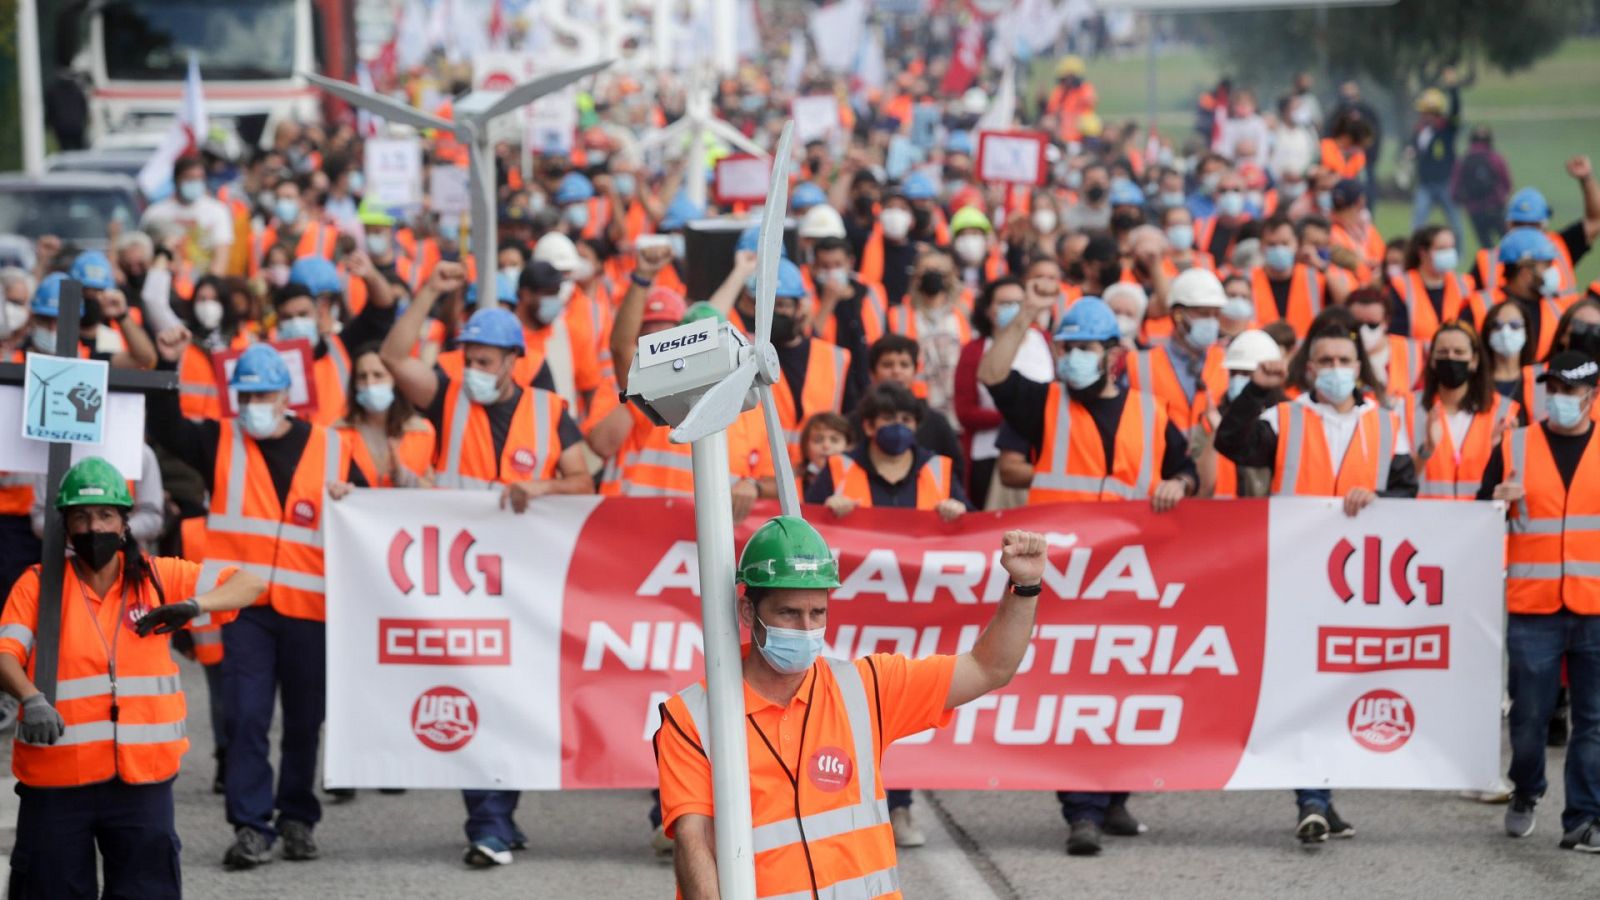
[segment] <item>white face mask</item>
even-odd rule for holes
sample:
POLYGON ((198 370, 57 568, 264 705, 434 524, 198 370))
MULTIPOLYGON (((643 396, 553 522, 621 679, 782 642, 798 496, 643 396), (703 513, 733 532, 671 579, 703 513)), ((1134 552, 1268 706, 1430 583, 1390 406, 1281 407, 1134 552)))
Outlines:
POLYGON ((912 212, 899 207, 891 207, 883 210, 880 219, 883 235, 888 239, 897 241, 904 240, 908 234, 913 221, 912 212))
POLYGON ((1363 324, 1359 328, 1364 345, 1369 352, 1374 352, 1383 348, 1386 344, 1386 338, 1387 334, 1385 326, 1380 324, 1376 325, 1363 324))
POLYGON ((374 256, 385 256, 389 253, 391 246, 391 238, 387 232, 377 232, 365 234, 365 245, 368 253, 374 256))
POLYGON ((1053 209, 1039 209, 1032 213, 1031 220, 1036 230, 1046 234, 1054 232, 1058 224, 1058 215, 1053 209))
POLYGON ((1118 325, 1120 335, 1123 339, 1130 340, 1135 339, 1140 327, 1140 321, 1132 316, 1123 314, 1117 314, 1115 318, 1118 325))
POLYGON ((988 247, 987 240, 980 234, 962 234, 954 240, 954 248, 958 257, 967 265, 975 265, 982 261, 988 247))
POLYGON ((36 352, 51 354, 55 353, 56 333, 53 328, 46 328, 35 324, 30 331, 30 342, 36 352))
POLYGON ((492 373, 478 369, 467 369, 464 373, 464 382, 466 391, 472 401, 482 405, 489 405, 498 400, 500 393, 499 377, 492 373))
POLYGON ((587 259, 580 258, 572 273, 572 280, 580 282, 586 282, 593 278, 596 270, 594 263, 587 259))
POLYGON ((3 301, 0 305, 0 338, 10 337, 26 325, 29 318, 29 311, 25 305, 3 301))
POLYGON ((203 329, 215 329, 221 324, 224 314, 224 309, 222 304, 219 300, 207 298, 198 300, 194 303, 194 313, 196 321, 203 329))
POLYGON ((242 404, 239 411, 239 419, 241 426, 250 437, 259 440, 269 438, 278 427, 281 418, 274 403, 251 402, 242 404))

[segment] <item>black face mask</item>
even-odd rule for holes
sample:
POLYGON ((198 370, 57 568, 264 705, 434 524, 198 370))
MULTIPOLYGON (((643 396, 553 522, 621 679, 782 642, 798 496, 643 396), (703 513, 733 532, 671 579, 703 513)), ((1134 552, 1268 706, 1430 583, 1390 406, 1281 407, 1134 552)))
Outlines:
POLYGON ((1100 264, 1097 270, 1099 274, 1099 284, 1102 290, 1121 281, 1123 276, 1123 267, 1120 262, 1109 262, 1100 264))
POLYGON ((921 274, 918 279, 917 286, 919 292, 925 295, 934 295, 942 293, 945 289, 945 276, 939 272, 929 271, 921 274))
POLYGON ((1581 322, 1573 322, 1570 328, 1567 341, 1568 349, 1584 353, 1592 358, 1600 358, 1600 325, 1581 322))
POLYGON ((1081 284, 1085 279, 1087 274, 1084 266, 1081 261, 1075 261, 1067 266, 1064 272, 1064 279, 1070 283, 1081 284))
POLYGON ((1446 388, 1454 389, 1466 384, 1470 377, 1469 362, 1461 360, 1437 360, 1432 365, 1434 377, 1438 384, 1446 388))
POLYGON ((1091 203, 1098 203, 1105 199, 1107 195, 1108 189, 1104 186, 1096 184, 1085 188, 1084 195, 1086 200, 1091 203))
POLYGON ((852 202, 852 209, 858 218, 864 218, 872 216, 876 201, 874 197, 863 194, 854 198, 852 202))
POLYGON ((925 209, 919 208, 913 208, 913 230, 917 232, 926 232, 930 225, 931 221, 931 213, 925 209))
POLYGON ((99 302, 85 297, 81 306, 80 327, 92 327, 101 324, 104 319, 102 310, 99 302))
POLYGON ((789 343, 796 336, 797 326, 795 317, 791 315, 774 313, 771 323, 770 339, 773 344, 782 345, 789 343))
POLYGON ((1118 212, 1113 216, 1111 222, 1113 231, 1120 232, 1130 231, 1143 223, 1143 216, 1137 211, 1118 212))
POLYGON ((123 543, 122 535, 118 533, 98 532, 92 531, 70 535, 69 543, 75 554, 91 569, 97 571, 110 562, 121 548, 123 543))

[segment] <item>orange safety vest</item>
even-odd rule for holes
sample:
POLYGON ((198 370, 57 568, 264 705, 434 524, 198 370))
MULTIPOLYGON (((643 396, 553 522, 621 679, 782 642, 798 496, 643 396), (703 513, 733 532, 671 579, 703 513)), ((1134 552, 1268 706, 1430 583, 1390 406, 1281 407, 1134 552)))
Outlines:
POLYGON ((180 410, 183 416, 193 419, 220 419, 220 401, 213 363, 208 353, 199 347, 189 344, 179 365, 179 390, 180 410))
MULTIPOLYGON (((335 255, 338 233, 336 225, 320 221, 311 221, 303 229, 293 248, 294 259, 310 256, 320 256, 331 261, 335 255)), ((253 277, 259 274, 267 251, 279 243, 279 232, 276 225, 266 225, 258 236, 249 263, 249 274, 253 277)))
POLYGON ((1286 401, 1278 404, 1278 438, 1272 490, 1274 496, 1345 496, 1350 490, 1360 487, 1379 492, 1386 488, 1393 459, 1398 422, 1393 411, 1375 405, 1364 412, 1336 472, 1319 412, 1309 404, 1286 401))
POLYGON ((862 256, 857 270, 860 280, 878 285, 883 282, 885 259, 884 236, 881 223, 875 223, 863 248, 862 256))
POLYGON ((1224 365, 1225 352, 1221 346, 1214 345, 1207 349, 1201 373, 1192 400, 1186 393, 1176 374, 1169 349, 1164 346, 1138 352, 1133 365, 1128 368, 1128 385, 1131 390, 1151 393, 1164 404, 1170 421, 1181 430, 1186 432, 1201 419, 1204 411, 1225 396, 1229 377, 1224 365))
MULTIPOLYGON (((1559 232, 1553 231, 1543 232, 1555 247, 1556 258, 1553 264, 1561 274, 1560 293, 1565 294, 1574 292, 1578 287, 1574 264, 1565 241, 1559 232)), ((1478 280, 1485 290, 1492 292, 1502 290, 1504 282, 1504 270, 1497 258, 1497 247, 1479 249, 1477 256, 1478 280)))
POLYGON ((1313 320, 1325 305, 1325 285, 1320 274, 1304 264, 1296 264, 1292 276, 1285 316, 1279 315, 1273 291, 1264 268, 1259 266, 1251 276, 1252 291, 1256 309, 1256 322, 1263 326, 1282 319, 1288 322, 1298 336, 1304 338, 1313 320))
POLYGON ((221 420, 207 528, 206 560, 201 569, 199 591, 209 591, 220 583, 223 570, 230 566, 254 573, 269 583, 266 592, 254 605, 267 605, 290 618, 325 621, 323 531, 324 485, 345 480, 353 455, 353 449, 335 430, 313 424, 285 499, 281 504, 269 471, 256 441, 246 436, 233 420, 221 420))
POLYGON ((1374 224, 1368 223, 1363 230, 1364 238, 1358 239, 1339 222, 1332 222, 1330 230, 1330 245, 1334 247, 1343 247, 1353 252, 1361 261, 1354 274, 1360 284, 1365 285, 1372 283, 1374 272, 1383 269, 1386 247, 1383 237, 1374 224))
MULTIPOLYGON (((918 317, 908 298, 906 302, 891 307, 888 311, 888 331, 916 340, 919 336, 918 317)), ((954 306, 946 308, 946 312, 955 323, 957 333, 962 344, 970 342, 972 338, 972 328, 969 319, 961 315, 954 306)))
POLYGON ((1396 295, 1400 298, 1408 312, 1411 338, 1420 342, 1430 342, 1442 323, 1460 320, 1463 309, 1467 309, 1472 317, 1470 324, 1484 321, 1486 311, 1482 296, 1474 292, 1469 277, 1453 272, 1445 274, 1441 312, 1435 312, 1419 269, 1410 269, 1402 276, 1392 277, 1389 282, 1396 295))
MULTIPOLYGON (((406 423, 394 452, 396 461, 419 477, 427 475, 436 453, 436 436, 434 426, 425 419, 406 423)), ((355 455, 356 468, 361 471, 369 486, 384 488, 395 487, 395 482, 389 474, 378 472, 370 450, 355 455)), ((346 425, 337 428, 347 441, 351 441, 353 446, 360 445, 365 451, 365 442, 358 429, 346 425)))
MULTIPOLYGON (((871 660, 852 662, 821 657, 812 669, 814 703, 805 728, 811 737, 804 752, 810 757, 813 747, 830 753, 849 775, 840 790, 797 789, 791 780, 780 778, 752 779, 750 802, 754 829, 753 851, 758 895, 763 898, 809 897, 816 895, 834 898, 900 897, 894 844, 880 769, 879 741, 874 731, 882 716, 874 716, 875 681, 870 687, 861 671, 871 660)), ((667 698, 662 711, 696 748, 708 752, 709 710, 707 691, 703 680, 667 698)), ((771 745, 753 726, 746 728, 751 763, 772 759, 771 745)))
MULTIPOLYGON (((13 748, 13 771, 19 782, 32 787, 76 787, 118 780, 130 784, 157 784, 175 778, 188 745, 185 726, 187 714, 178 668, 170 652, 170 638, 154 635, 141 638, 134 634, 127 618, 133 607, 178 602, 194 595, 199 566, 175 558, 148 558, 155 575, 138 586, 136 598, 125 597, 120 577, 96 604, 91 587, 81 582, 73 565, 63 572, 62 617, 55 703, 66 731, 52 745, 32 744, 18 737, 13 748)), ((0 637, 10 654, 25 662, 29 676, 34 677, 34 628, 37 624, 39 566, 30 567, 13 590, 7 616, 0 637)), ((213 619, 232 620, 234 612, 209 614, 213 619)))
POLYGON ((1159 479, 1159 467, 1164 456, 1168 415, 1153 394, 1129 390, 1115 439, 1111 472, 1107 472, 1103 441, 1092 415, 1080 404, 1074 403, 1059 382, 1050 384, 1045 406, 1044 438, 1027 500, 1028 504, 1133 500, 1151 496, 1159 479))
MULTIPOLYGON (((1505 421, 1514 421, 1520 408, 1516 402, 1494 393, 1490 409, 1474 414, 1466 434, 1459 437, 1459 460, 1457 437, 1451 434, 1447 423, 1442 430, 1443 442, 1435 448, 1420 473, 1418 499, 1475 500, 1487 466, 1497 448, 1492 433, 1505 421)), ((1422 394, 1418 392, 1407 399, 1405 406, 1406 426, 1413 448, 1421 447, 1427 438, 1432 419, 1441 414, 1436 410, 1426 410, 1421 406, 1422 394)))
POLYGON ((464 380, 454 379, 447 385, 442 420, 446 431, 436 443, 436 486, 443 488, 485 489, 525 480, 546 480, 554 478, 562 451, 559 434, 566 403, 557 394, 537 388, 523 387, 499 457, 495 456, 489 417, 482 406, 466 397, 464 380))
POLYGON ((773 394, 792 464, 798 464, 801 458, 800 436, 805 417, 824 411, 841 413, 851 358, 851 352, 825 341, 814 338, 809 341, 809 356, 804 383, 801 387, 801 415, 796 415, 793 388, 787 381, 787 376, 781 377, 772 387, 773 394))
POLYGON ((1082 141, 1080 118, 1086 113, 1094 112, 1097 105, 1096 91, 1089 82, 1081 81, 1077 87, 1069 89, 1063 85, 1056 84, 1047 103, 1046 111, 1058 117, 1058 137, 1064 144, 1082 141))
POLYGON ((33 476, 27 473, 17 473, 0 471, 0 516, 30 516, 34 499, 33 476))
POLYGON ((1591 435, 1569 487, 1564 483, 1555 462, 1543 426, 1516 428, 1504 437, 1502 452, 1507 482, 1521 481, 1526 496, 1513 505, 1507 544, 1506 608, 1512 614, 1551 614, 1566 608, 1581 615, 1600 615, 1600 444, 1591 435))
MULTIPOLYGON (((1211 216, 1194 220, 1193 225, 1195 234, 1194 251, 1197 255, 1203 253, 1207 259, 1212 259, 1213 263, 1209 267, 1214 269, 1215 263, 1210 251, 1217 223, 1217 216, 1211 216)), ((1223 250, 1224 259, 1230 258, 1237 241, 1240 228, 1236 227, 1233 236, 1223 250)), ((1241 217, 1238 224, 1241 225, 1251 218, 1247 215, 1241 217)))
MULTIPOLYGON (((209 617, 207 624, 190 623, 189 629, 193 642, 196 662, 207 666, 220 664, 224 656, 224 647, 222 639, 222 621, 209 617)), ((180 525, 183 558, 202 566, 205 559, 207 533, 206 528, 207 516, 201 515, 182 519, 180 525)))
POLYGON ((313 387, 317 400, 316 410, 309 420, 316 424, 330 427, 344 417, 351 364, 349 357, 340 338, 335 335, 325 335, 324 340, 328 351, 320 358, 314 360, 312 369, 313 387))
MULTIPOLYGON (((1234 462, 1215 450, 1214 441, 1205 451, 1215 459, 1215 469, 1212 499, 1237 499, 1239 495, 1238 467, 1234 462)), ((1197 426, 1214 438, 1215 429, 1211 424, 1208 416, 1203 413, 1197 417, 1197 426)))
POLYGON ((1425 366, 1423 342, 1394 335, 1387 335, 1389 353, 1386 371, 1387 377, 1385 388, 1387 395, 1394 396, 1411 394, 1420 382, 1425 366))
MULTIPOLYGON (((925 462, 917 473, 915 510, 932 511, 951 495, 951 459, 941 455, 934 455, 925 462)), ((828 457, 828 466, 834 488, 834 495, 850 497, 863 507, 871 508, 873 504, 868 475, 865 469, 843 453, 828 457)))
MULTIPOLYGON (((609 496, 693 498, 692 445, 672 443, 669 438, 670 428, 652 425, 632 432, 617 454, 607 462, 598 494, 609 496)), ((774 473, 766 440, 764 423, 760 410, 752 409, 742 413, 726 431, 728 445, 730 478, 736 479, 773 477, 774 473)), ((649 423, 636 409, 629 409, 637 424, 649 423)))
POLYGON ((1347 155, 1333 138, 1323 138, 1320 143, 1321 165, 1339 175, 1341 179, 1357 179, 1365 169, 1366 159, 1364 149, 1354 148, 1347 155))
MULTIPOLYGON (((869 346, 885 333, 885 324, 888 318, 888 304, 881 284, 867 282, 861 279, 854 279, 866 289, 860 307, 860 315, 866 342, 869 346)), ((812 306, 813 335, 831 343, 837 343, 838 322, 832 317, 817 326, 817 316, 821 305, 820 292, 816 291, 810 267, 802 267, 801 272, 807 295, 814 298, 812 306)))

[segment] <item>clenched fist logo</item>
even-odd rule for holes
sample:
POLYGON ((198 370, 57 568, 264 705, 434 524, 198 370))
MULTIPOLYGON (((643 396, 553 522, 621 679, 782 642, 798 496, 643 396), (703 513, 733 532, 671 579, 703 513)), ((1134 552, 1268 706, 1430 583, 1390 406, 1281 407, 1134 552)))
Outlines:
POLYGON ((103 400, 99 390, 87 383, 80 383, 71 389, 67 395, 67 399, 75 409, 77 422, 82 423, 90 423, 94 421, 102 405, 103 400))

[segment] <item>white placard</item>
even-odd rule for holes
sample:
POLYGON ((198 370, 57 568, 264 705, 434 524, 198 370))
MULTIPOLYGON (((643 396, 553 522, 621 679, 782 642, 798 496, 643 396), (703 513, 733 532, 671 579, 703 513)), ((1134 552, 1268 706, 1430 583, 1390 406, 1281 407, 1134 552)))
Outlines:
POLYGON ((770 184, 771 168, 770 160, 753 156, 740 156, 719 160, 715 169, 716 195, 723 202, 741 201, 758 203, 764 201, 770 184))
MULTIPOLYGON (((100 444, 73 444, 72 459, 74 463, 90 456, 100 456, 111 462, 125 478, 137 480, 142 473, 142 451, 145 420, 145 396, 141 393, 110 392, 106 406, 104 440, 100 444)), ((27 473, 45 473, 48 468, 48 443, 23 438, 19 430, 0 429, 0 471, 27 473)), ((20 421, 23 413, 23 387, 14 385, 0 386, 0 421, 20 421)))
POLYGON ((980 132, 978 158, 979 166, 978 181, 1030 185, 1042 183, 1043 170, 1043 137, 1005 133, 980 132))
POLYGON ((467 215, 470 211, 470 173, 466 168, 450 165, 436 165, 429 168, 429 181, 428 204, 429 209, 442 215, 467 215))
POLYGON ((831 95, 811 95, 795 98, 792 102, 792 112, 794 123, 793 144, 801 146, 815 140, 829 141, 839 129, 839 112, 837 99, 831 95))
POLYGON ((420 206, 423 200, 422 185, 422 151, 420 141, 414 138, 370 139, 365 143, 365 162, 366 198, 385 208, 408 208, 420 206))

